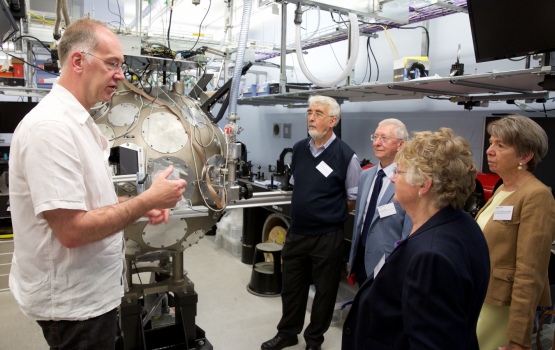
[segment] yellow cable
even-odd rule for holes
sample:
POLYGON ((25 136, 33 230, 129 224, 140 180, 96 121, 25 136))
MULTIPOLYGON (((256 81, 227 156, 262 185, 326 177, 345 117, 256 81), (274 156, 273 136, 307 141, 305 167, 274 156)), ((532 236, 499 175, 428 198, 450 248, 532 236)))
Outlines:
POLYGON ((395 45, 388 32, 386 27, 382 25, 380 25, 384 31, 385 34, 387 39, 389 42, 393 53, 395 57, 395 59, 399 59, 400 57, 397 50, 395 45))
POLYGON ((46 24, 52 25, 56 24, 52 21, 46 20, 40 16, 28 10, 27 11, 27 12, 40 21, 46 24))
POLYGON ((0 234, 0 239, 9 239, 13 238, 13 234, 0 234))

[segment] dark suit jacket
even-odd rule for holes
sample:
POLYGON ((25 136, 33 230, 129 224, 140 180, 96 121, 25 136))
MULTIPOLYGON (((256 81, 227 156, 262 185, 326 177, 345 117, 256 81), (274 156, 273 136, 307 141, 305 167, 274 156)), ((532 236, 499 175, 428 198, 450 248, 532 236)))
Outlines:
POLYGON ((443 350, 447 349, 478 350, 476 323, 486 294, 489 278, 489 254, 485 239, 479 227, 467 213, 448 207, 439 211, 415 232, 402 242, 390 255, 376 277, 367 280, 357 294, 343 328, 342 350, 370 349, 374 350, 389 349, 406 350, 410 349, 443 350))

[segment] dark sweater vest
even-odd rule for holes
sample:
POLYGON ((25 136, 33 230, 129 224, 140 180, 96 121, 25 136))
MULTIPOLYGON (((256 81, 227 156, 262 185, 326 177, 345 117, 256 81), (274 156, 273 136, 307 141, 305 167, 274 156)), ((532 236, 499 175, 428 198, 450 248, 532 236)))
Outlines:
POLYGON ((347 194, 345 188, 345 183, 348 166, 355 152, 343 141, 337 138, 317 157, 312 156, 309 146, 310 137, 295 144, 293 149, 291 166, 294 182, 291 205, 291 231, 296 234, 309 235, 321 235, 342 228, 348 214, 347 203, 347 194), (316 168, 322 161, 332 169, 331 173, 326 177, 316 168))

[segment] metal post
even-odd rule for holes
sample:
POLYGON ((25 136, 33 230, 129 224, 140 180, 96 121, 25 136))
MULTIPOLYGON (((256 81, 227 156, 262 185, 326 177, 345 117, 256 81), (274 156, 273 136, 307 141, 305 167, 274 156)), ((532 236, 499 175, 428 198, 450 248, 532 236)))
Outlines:
POLYGON ((136 13, 137 25, 136 30, 137 36, 141 37, 142 23, 142 1, 140 0, 136 0, 136 13))
POLYGON ((281 20, 282 18, 281 25, 281 38, 280 61, 280 90, 279 88, 280 93, 286 93, 286 84, 287 80, 286 71, 286 57, 287 53, 286 46, 287 18, 287 2, 283 1, 281 8, 282 13, 281 20))
MULTIPOLYGON (((26 58, 27 62, 31 62, 34 64, 36 64, 33 52, 32 44, 30 40, 26 41, 27 48, 26 46, 27 51, 26 54, 27 54, 26 58)), ((26 86, 31 88, 35 87, 33 70, 31 69, 27 69, 26 74, 26 80, 25 84, 26 86)), ((23 40, 20 41, 23 42, 23 40)))
MULTIPOLYGON (((347 59, 346 64, 348 64, 348 62, 351 56, 352 51, 351 40, 351 29, 352 23, 351 25, 350 21, 347 27, 347 40, 348 44, 347 59)), ((354 80, 354 65, 353 68, 347 77, 346 85, 348 86, 352 85, 352 83, 354 80)))
POLYGON ((132 273, 133 269, 132 264, 132 260, 126 259, 125 258, 126 266, 126 270, 125 275, 126 273, 126 279, 128 284, 128 288, 130 288, 133 286, 132 277, 132 273))
POLYGON ((175 281, 174 282, 183 280, 184 277, 183 272, 183 252, 178 252, 173 256, 172 263, 173 274, 172 275, 172 281, 175 281))

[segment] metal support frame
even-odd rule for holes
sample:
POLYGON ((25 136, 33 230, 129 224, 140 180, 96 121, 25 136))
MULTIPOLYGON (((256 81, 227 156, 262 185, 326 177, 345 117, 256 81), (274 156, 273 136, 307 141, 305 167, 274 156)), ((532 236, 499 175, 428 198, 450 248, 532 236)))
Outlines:
POLYGON ((183 348, 193 350, 213 350, 212 346, 206 338, 204 331, 196 325, 195 321, 196 313, 196 305, 198 302, 198 295, 194 292, 175 292, 173 296, 175 311, 175 323, 159 327, 147 329, 142 324, 142 307, 139 302, 139 298, 134 298, 127 296, 122 299, 122 303, 120 309, 120 327, 122 336, 118 343, 117 350, 138 350, 176 348, 183 348))
MULTIPOLYGON (((347 26, 347 40, 348 44, 347 55, 347 59, 346 64, 347 64, 350 58, 352 53, 351 39, 351 28, 352 24, 350 22, 347 26)), ((355 68, 354 65, 346 80, 346 85, 349 86, 353 85, 355 73, 355 68)))
POLYGON ((514 94, 506 94, 484 95, 462 96, 450 98, 451 102, 457 102, 480 101, 506 101, 511 100, 544 99, 549 99, 549 92, 539 92, 535 93, 531 92, 532 93, 514 94))
POLYGON ((208 73, 207 73, 203 75, 202 76, 193 87, 188 95, 192 98, 196 100, 196 99, 200 98, 201 94, 204 92, 206 87, 213 77, 215 75, 208 73))
POLYGON ((443 95, 456 96, 465 96, 464 94, 460 94, 449 92, 448 94, 444 92, 435 90, 425 89, 418 87, 409 86, 395 85, 388 85, 389 90, 390 89, 397 90, 406 91, 425 94, 430 95, 439 96, 443 95))
MULTIPOLYGON (((229 98, 230 98, 228 93, 231 88, 232 78, 231 78, 214 94, 207 99, 200 107, 202 111, 206 113, 207 117, 214 123, 218 123, 222 119, 225 112, 229 104, 229 98), (215 104, 223 98, 224 98, 222 105, 218 113, 217 117, 214 117, 211 112, 211 110, 215 104)), ((244 75, 253 64, 249 62, 243 67, 241 75, 244 75)))
POLYGON ((450 82, 451 84, 455 84, 487 90, 490 92, 510 92, 515 93, 513 92, 528 93, 533 93, 532 91, 516 89, 514 88, 509 88, 495 85, 478 83, 469 81, 459 80, 451 80, 450 82))
POLYGON ((435 0, 430 0, 430 4, 434 4, 443 8, 454 11, 468 14, 468 9, 448 3, 443 1, 435 0))
POLYGON ((287 17, 287 2, 283 1, 281 5, 281 31, 280 64, 281 62, 280 69, 280 78, 279 89, 280 93, 286 93, 286 84, 287 80, 286 71, 286 65, 287 45, 286 41, 287 17))

